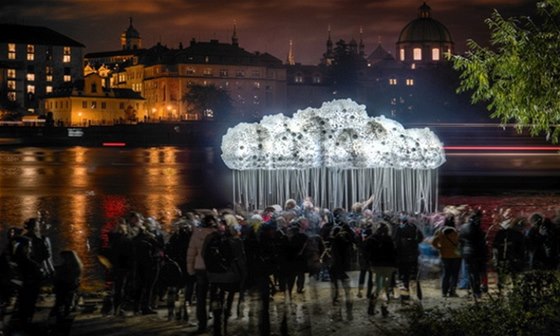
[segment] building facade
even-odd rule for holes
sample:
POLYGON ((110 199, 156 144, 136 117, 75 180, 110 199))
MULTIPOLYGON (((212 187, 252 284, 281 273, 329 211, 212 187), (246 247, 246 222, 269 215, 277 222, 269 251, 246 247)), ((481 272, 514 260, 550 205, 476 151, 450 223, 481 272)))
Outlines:
POLYGON ((96 73, 91 73, 85 77, 82 81, 77 81, 73 87, 59 89, 45 97, 42 102, 42 112, 46 114, 51 112, 56 125, 74 126, 107 125, 145 121, 147 116, 145 101, 139 94, 129 89, 106 88, 103 84, 104 78, 96 73))
POLYGON ((39 103, 40 97, 53 92, 56 88, 66 85, 70 85, 74 81, 82 79, 83 69, 83 53, 84 45, 66 36, 45 27, 29 26, 9 24, 0 24, 0 105, 4 111, 8 110, 12 112, 27 113, 37 113, 39 109, 39 103))

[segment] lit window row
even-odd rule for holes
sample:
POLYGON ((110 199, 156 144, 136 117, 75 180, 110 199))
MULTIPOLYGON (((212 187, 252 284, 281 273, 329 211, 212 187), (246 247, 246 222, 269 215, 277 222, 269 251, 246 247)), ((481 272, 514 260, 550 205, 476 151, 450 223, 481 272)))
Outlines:
MULTIPOLYGON (((396 78, 390 78, 389 81, 389 85, 393 85, 391 86, 397 85, 398 82, 396 78)), ((413 86, 414 84, 414 79, 406 79, 405 82, 406 85, 409 86, 413 86)))
MULTIPOLYGON (((423 57, 421 48, 413 48, 412 51, 412 59, 415 61, 422 61, 422 57, 423 57)), ((432 48, 431 53, 432 53, 431 58, 432 61, 440 61, 441 59, 441 49, 439 48, 432 48)), ((406 57, 405 48, 400 48, 399 53, 400 61, 405 61, 406 57)), ((447 50, 448 53, 450 53, 450 50, 447 50)))
MULTIPOLYGON (((36 48, 33 44, 26 44, 26 57, 27 61, 35 61, 36 48)), ((13 60, 17 59, 16 44, 14 43, 8 43, 8 59, 13 60)), ((71 63, 71 47, 63 47, 63 63, 71 63)), ((48 47, 46 53, 46 59, 51 61, 52 57, 52 51, 51 47, 48 47)))

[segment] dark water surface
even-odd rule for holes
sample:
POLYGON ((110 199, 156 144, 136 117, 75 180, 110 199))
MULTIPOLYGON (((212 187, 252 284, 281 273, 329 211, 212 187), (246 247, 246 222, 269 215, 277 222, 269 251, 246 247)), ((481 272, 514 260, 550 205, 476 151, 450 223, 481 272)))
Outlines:
POLYGON ((215 150, 211 148, 193 149, 170 147, 123 149, 119 148, 89 148, 81 147, 59 148, 29 148, 4 149, 0 151, 0 248, 4 247, 7 228, 14 226, 21 227, 25 219, 37 216, 37 210, 47 210, 52 225, 48 233, 53 243, 55 256, 63 249, 75 249, 85 264, 85 286, 99 285, 103 272, 97 260, 98 251, 106 242, 103 238, 116 219, 130 210, 135 210, 158 219, 167 229, 175 214, 175 209, 218 207, 226 205, 230 200, 231 183, 226 169, 215 150))

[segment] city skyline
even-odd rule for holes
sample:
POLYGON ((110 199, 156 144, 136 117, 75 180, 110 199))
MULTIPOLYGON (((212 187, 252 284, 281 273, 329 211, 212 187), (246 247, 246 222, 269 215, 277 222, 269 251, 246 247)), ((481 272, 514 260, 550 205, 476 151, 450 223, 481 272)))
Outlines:
MULTIPOLYGON (((212 39, 229 42, 235 23, 240 46, 249 51, 267 52, 285 61, 289 46, 289 40, 293 41, 296 62, 306 64, 318 64, 325 49, 327 27, 331 27, 332 41, 358 39, 362 28, 366 54, 370 54, 379 42, 393 55, 399 33, 406 24, 416 18, 418 8, 425 1, 409 0, 396 2, 380 1, 358 1, 346 2, 335 0, 327 0, 315 3, 292 0, 259 2, 248 0, 223 3, 219 1, 147 0, 140 5, 135 1, 100 0, 96 1, 84 0, 77 1, 65 0, 28 0, 24 1, 6 0, 0 6, 0 22, 44 26, 58 31, 86 45, 86 52, 96 52, 120 49, 119 36, 128 26, 129 17, 133 17, 133 25, 140 33, 143 40, 143 46, 148 48, 159 42, 175 49, 181 41, 185 46, 193 38, 204 41, 212 39)), ((467 4, 457 1, 433 0, 425 2, 432 8, 432 17, 445 25, 452 35, 458 53, 464 52, 466 39, 472 39, 483 44, 487 41, 489 33, 484 21, 496 7, 504 16, 532 14, 536 3, 528 0, 472 0, 467 4)))

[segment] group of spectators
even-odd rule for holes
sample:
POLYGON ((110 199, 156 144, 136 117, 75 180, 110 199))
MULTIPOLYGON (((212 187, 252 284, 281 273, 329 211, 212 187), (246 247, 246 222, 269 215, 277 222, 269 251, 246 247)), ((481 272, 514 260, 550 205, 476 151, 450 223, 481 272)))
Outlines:
POLYGON ((55 295, 55 302, 49 315, 60 322, 67 318, 76 307, 78 290, 80 285, 80 279, 83 267, 80 259, 74 251, 64 250, 59 253, 59 263, 55 265, 53 261, 52 247, 50 239, 43 232, 48 229, 47 212, 41 210, 36 217, 27 219, 23 224, 23 228, 15 227, 9 228, 7 232, 7 243, 0 257, 0 333, 18 334, 31 326, 37 303, 42 287, 49 286, 55 295), (5 316, 14 296, 16 300, 9 326, 4 326, 5 316))
MULTIPOLYGON (((318 281, 329 281, 331 285, 331 312, 334 319, 353 320, 353 296, 368 299, 367 314, 389 315, 388 303, 392 298, 409 299, 411 283, 416 283, 416 294, 421 299, 419 257, 421 244, 433 246, 439 253, 441 264, 441 288, 443 297, 456 297, 461 272, 466 274, 470 294, 477 300, 487 288, 489 271, 493 269, 498 273, 498 287, 501 291, 521 272, 528 269, 557 270, 560 257, 560 217, 550 219, 539 213, 515 218, 509 209, 491 214, 493 222, 484 228, 482 211, 465 207, 448 207, 440 214, 381 213, 368 209, 373 199, 354 204, 349 211, 339 208, 331 210, 316 208, 309 198, 300 203, 289 199, 283 206, 275 205, 259 211, 245 212, 238 209, 208 210, 179 213, 166 233, 156 219, 132 212, 117 220, 112 231, 108 233, 108 246, 98 257, 106 268, 107 278, 111 290, 102 307, 102 313, 126 316, 130 313, 146 315, 155 314, 162 303, 166 306, 169 320, 179 320, 191 323, 202 333, 207 332, 209 312, 213 319, 213 335, 226 335, 234 308, 239 319, 244 313, 246 303, 259 302, 258 306, 247 307, 257 316, 259 335, 270 335, 270 301, 278 292, 287 303, 308 290, 314 312, 322 311, 318 298, 318 281), (357 294, 352 293, 350 270, 359 270, 357 294), (196 325, 189 313, 193 309, 196 313, 196 325), (245 300, 248 296, 259 300, 245 300)), ((56 301, 51 313, 57 320, 66 318, 75 307, 82 269, 81 261, 73 251, 61 251, 60 264, 54 265, 50 241, 41 231, 47 225, 40 215, 26 221, 23 229, 13 228, 8 231, 8 242, 1 259, 1 318, 13 296, 17 297, 13 322, 14 328, 31 322, 40 289, 47 279, 52 280, 56 301)))
POLYGON ((520 273, 529 270, 557 270, 560 260, 560 210, 552 220, 540 213, 535 213, 528 215, 514 215, 510 209, 500 209, 491 214, 491 223, 485 229, 482 224, 484 212, 477 210, 456 207, 444 214, 442 223, 436 230, 431 240, 432 245, 439 250, 442 264, 442 296, 457 296, 456 290, 462 264, 464 268, 468 287, 475 299, 480 298, 483 292, 488 291, 488 273, 497 273, 497 287, 500 292, 510 286, 520 273))

